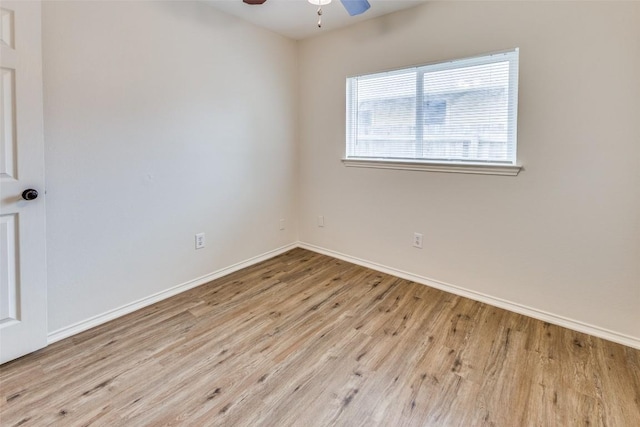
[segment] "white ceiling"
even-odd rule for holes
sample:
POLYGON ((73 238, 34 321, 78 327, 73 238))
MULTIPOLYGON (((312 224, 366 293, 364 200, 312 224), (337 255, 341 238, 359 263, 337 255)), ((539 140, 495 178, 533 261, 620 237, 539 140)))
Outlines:
POLYGON ((301 39, 317 35, 338 28, 346 26, 423 3, 427 0, 368 0, 372 7, 362 15, 350 17, 339 0, 333 0, 330 5, 323 6, 322 25, 321 30, 317 26, 316 6, 309 4, 307 0, 267 0, 263 5, 249 5, 240 0, 206 0, 211 6, 247 21, 294 39, 301 39))

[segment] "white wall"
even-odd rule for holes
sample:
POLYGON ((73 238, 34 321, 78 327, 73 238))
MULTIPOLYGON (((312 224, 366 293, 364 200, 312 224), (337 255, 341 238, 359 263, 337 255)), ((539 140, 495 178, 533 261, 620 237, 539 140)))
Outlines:
POLYGON ((300 241, 440 281, 640 339, 640 63, 640 2, 435 2, 304 41, 300 45, 300 241), (520 46, 519 158, 526 169, 517 177, 505 177, 373 169, 345 168, 340 161, 344 151, 345 80, 347 76, 498 51, 520 46), (424 250, 411 248, 413 231, 424 233, 424 250), (325 215, 326 226, 320 229, 316 224, 316 216, 325 215))
POLYGON ((296 43, 238 20, 199 2, 43 2, 43 37, 48 249, 49 328, 52 332, 295 241, 297 236, 295 223, 297 62, 296 43), (206 232, 207 248, 194 251, 195 232, 206 232), (287 219, 287 230, 279 231, 279 218, 287 219))

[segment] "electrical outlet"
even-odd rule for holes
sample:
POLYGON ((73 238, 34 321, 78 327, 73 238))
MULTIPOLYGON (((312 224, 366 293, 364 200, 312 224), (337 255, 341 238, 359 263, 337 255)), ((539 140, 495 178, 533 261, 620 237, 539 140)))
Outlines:
POLYGON ((318 226, 320 227, 324 227, 325 225, 324 216, 320 215, 319 217, 318 215, 318 226))
POLYGON ((279 224, 279 229, 281 230, 285 230, 285 219, 280 219, 279 224))
POLYGON ((201 249, 205 247, 205 233, 199 233, 195 234, 195 249, 201 249))
POLYGON ((423 247, 423 235, 420 233, 415 232, 413 236, 413 246, 417 248, 422 249, 423 247))

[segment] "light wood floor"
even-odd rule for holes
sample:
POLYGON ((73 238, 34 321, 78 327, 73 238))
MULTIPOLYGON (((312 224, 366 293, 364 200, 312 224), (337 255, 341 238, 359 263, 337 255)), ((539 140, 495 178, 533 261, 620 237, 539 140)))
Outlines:
POLYGON ((640 426, 640 351, 545 323, 298 248, 273 259, 202 286, 60 342, 0 367, 0 422, 3 426, 80 425, 120 426, 205 425, 236 426, 576 426, 581 425, 640 426))

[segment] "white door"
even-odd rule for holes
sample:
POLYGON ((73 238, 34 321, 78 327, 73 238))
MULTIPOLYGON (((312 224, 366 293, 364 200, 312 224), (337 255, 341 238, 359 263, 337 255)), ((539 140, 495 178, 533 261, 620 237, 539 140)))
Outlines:
POLYGON ((0 2, 0 364, 46 346, 47 342, 45 231, 43 118, 41 34, 41 4, 37 1, 4 1, 0 2), (34 192, 27 189, 38 191, 37 198, 34 192))

